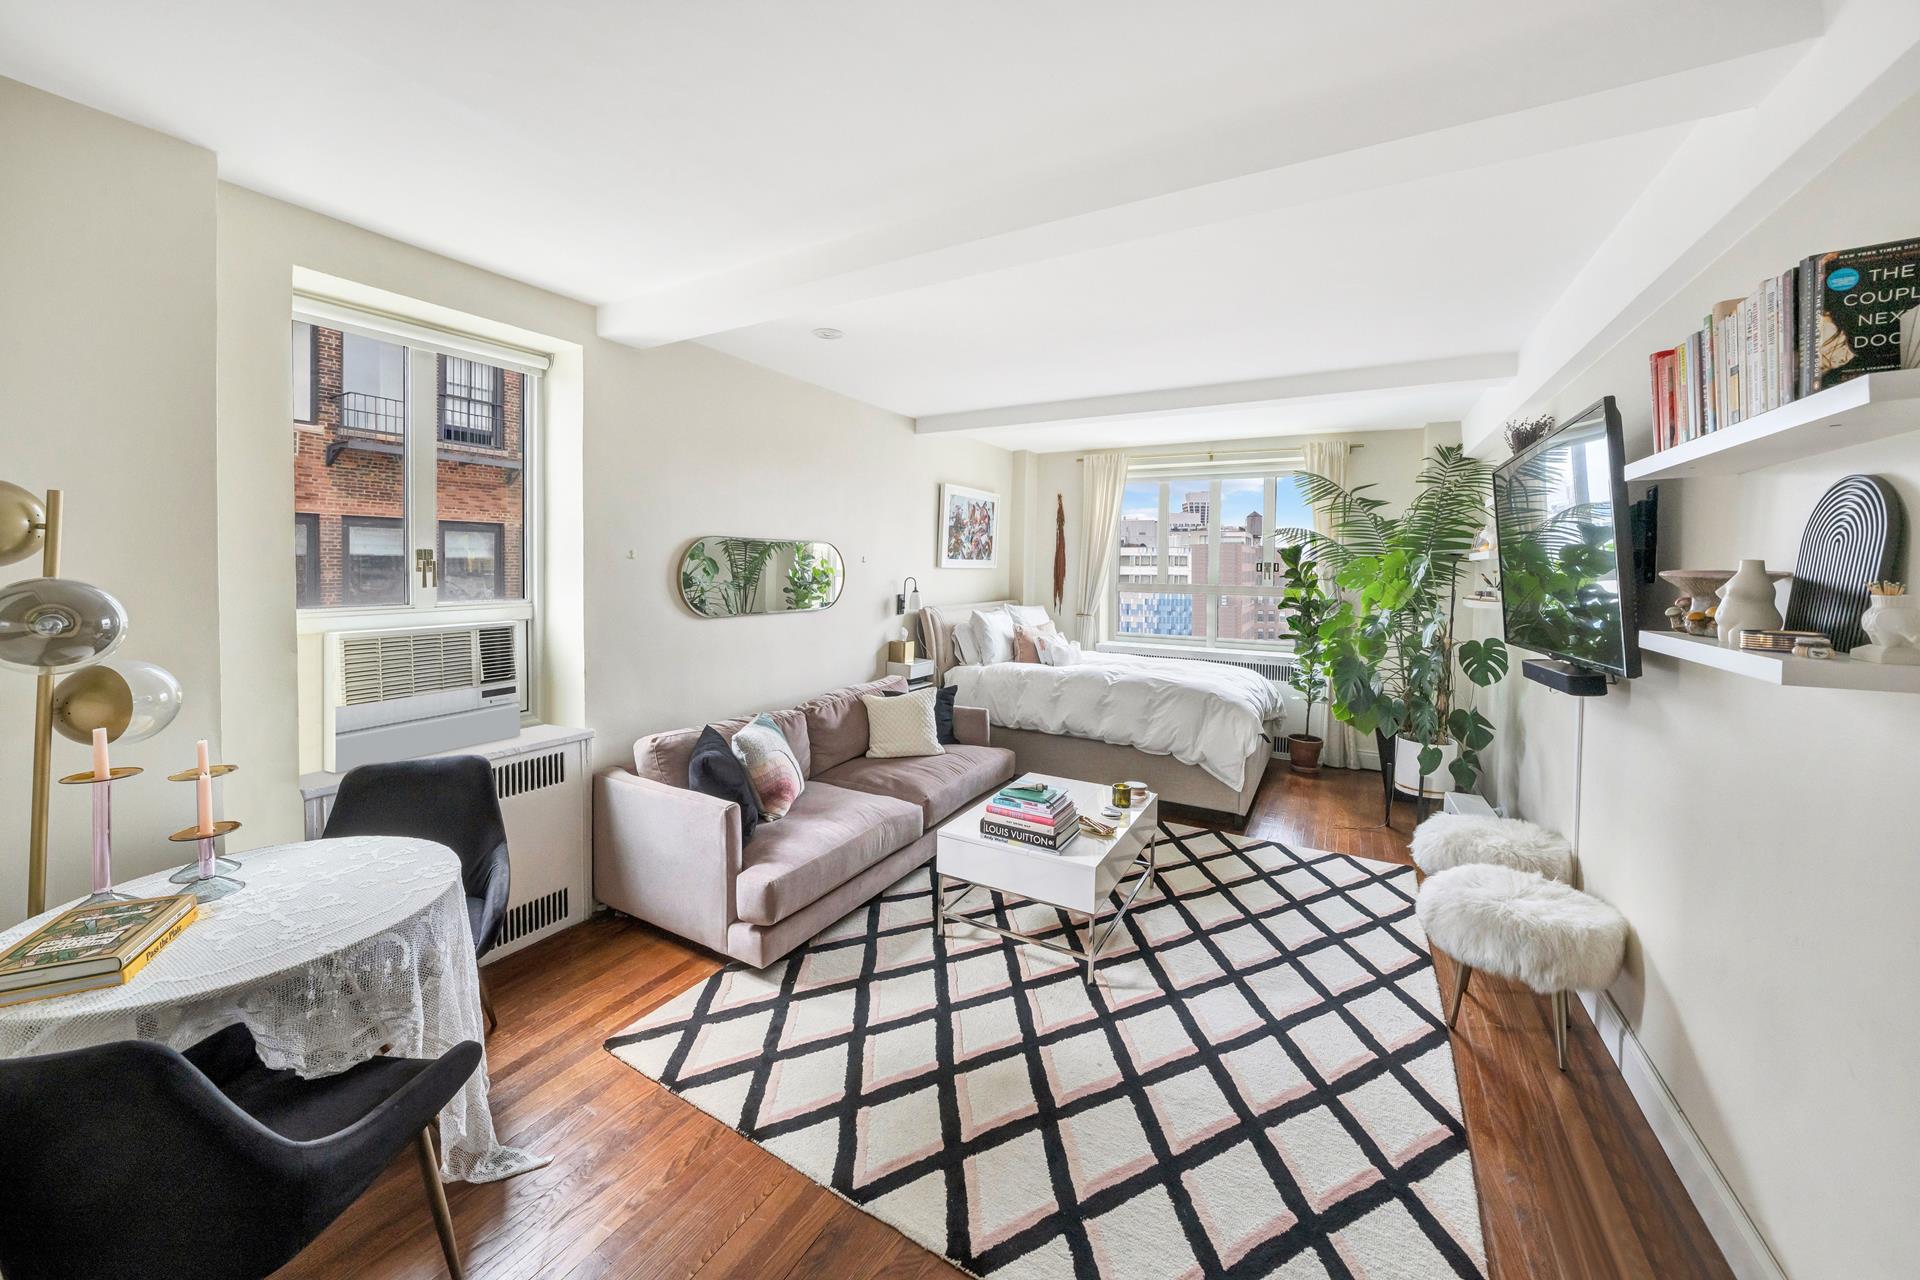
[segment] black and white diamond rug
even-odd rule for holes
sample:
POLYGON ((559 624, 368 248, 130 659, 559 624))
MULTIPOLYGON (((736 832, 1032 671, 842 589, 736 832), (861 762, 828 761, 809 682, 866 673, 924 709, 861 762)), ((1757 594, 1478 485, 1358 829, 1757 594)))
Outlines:
MULTIPOLYGON (((1162 826, 1159 888, 1141 897, 1089 988, 1081 967, 1054 953, 956 924, 947 940, 934 927, 931 869, 920 869, 765 971, 731 965, 607 1041, 609 1051, 841 1196, 976 1275, 1036 1280, 1054 1277, 1329 1276, 1408 1280, 1484 1274, 1482 1234, 1453 1066, 1431 960, 1413 912, 1413 869, 1189 827, 1162 826)), ((1002 925, 1056 936, 1066 924, 1055 909, 1017 900, 999 910, 1002 925)))

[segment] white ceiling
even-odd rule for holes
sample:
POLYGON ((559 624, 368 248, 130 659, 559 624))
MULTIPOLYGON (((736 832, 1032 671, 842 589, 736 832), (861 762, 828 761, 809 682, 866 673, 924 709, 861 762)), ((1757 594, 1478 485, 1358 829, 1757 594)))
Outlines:
POLYGON ((321 7, 234 0, 0 0, 0 72, 213 148, 224 178, 599 305, 603 333, 642 345, 690 338, 919 418, 925 430, 969 430, 1012 447, 1065 448, 1162 432, 1161 438, 1448 420, 1487 383, 1488 356, 1510 355, 1699 118, 1751 106, 1822 28, 1821 0, 1379 0, 1351 5, 1244 2, 835 0, 680 3, 335 0, 321 7), (1362 371, 1346 397, 1268 393, 1227 411, 1216 384, 1298 379, 1332 370, 1362 371), (1136 412, 1101 429, 1115 397, 1175 389, 1208 412, 1136 412), (994 425, 947 417, 1003 409, 994 425), (810 336, 822 324, 847 332, 839 343, 810 336))

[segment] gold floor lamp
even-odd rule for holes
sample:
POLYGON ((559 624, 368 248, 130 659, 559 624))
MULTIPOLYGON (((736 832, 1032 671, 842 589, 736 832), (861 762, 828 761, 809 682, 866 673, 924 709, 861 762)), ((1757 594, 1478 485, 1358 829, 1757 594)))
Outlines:
POLYGON ((0 480, 0 565, 14 564, 40 553, 43 575, 0 586, 0 665, 34 673, 36 680, 27 896, 27 915, 36 916, 46 909, 48 828, 53 730, 82 743, 90 740, 94 728, 105 728, 109 740, 140 740, 164 728, 178 711, 182 690, 172 675, 154 664, 134 660, 106 661, 124 640, 128 625, 126 610, 112 595, 87 583, 60 577, 62 491, 50 490, 43 496, 0 480))

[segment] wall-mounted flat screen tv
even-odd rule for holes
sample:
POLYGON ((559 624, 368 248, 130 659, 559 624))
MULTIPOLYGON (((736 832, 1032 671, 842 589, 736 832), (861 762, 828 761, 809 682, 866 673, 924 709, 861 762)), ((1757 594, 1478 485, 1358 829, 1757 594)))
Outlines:
POLYGON ((1622 560, 1630 561, 1632 539, 1625 489, 1621 423, 1613 397, 1605 397, 1499 467, 1492 480, 1505 641, 1591 670, 1629 678, 1641 674, 1634 585, 1623 585, 1622 560))

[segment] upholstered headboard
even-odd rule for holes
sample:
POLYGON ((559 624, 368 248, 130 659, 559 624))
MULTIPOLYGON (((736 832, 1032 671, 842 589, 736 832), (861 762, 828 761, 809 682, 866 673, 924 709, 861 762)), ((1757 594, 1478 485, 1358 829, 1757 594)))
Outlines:
POLYGON ((931 659, 935 665, 935 683, 942 682, 946 672, 960 660, 953 641, 953 630, 956 625, 966 622, 974 611, 1001 608, 1017 602, 1002 599, 982 602, 923 606, 916 615, 917 642, 920 656, 931 659))

